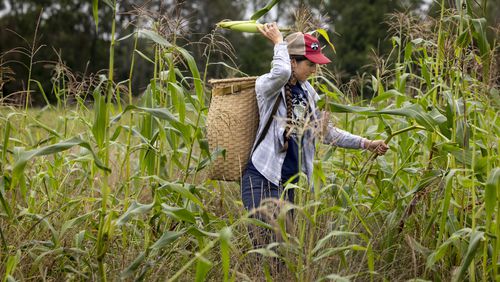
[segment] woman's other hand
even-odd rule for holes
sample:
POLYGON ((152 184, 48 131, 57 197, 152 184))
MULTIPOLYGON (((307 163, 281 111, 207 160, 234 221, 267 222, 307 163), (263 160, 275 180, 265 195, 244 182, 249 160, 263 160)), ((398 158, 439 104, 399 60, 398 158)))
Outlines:
POLYGON ((267 23, 262 25, 264 26, 260 27, 260 26, 257 27, 260 32, 272 42, 276 45, 277 44, 283 42, 283 37, 275 21, 272 23, 267 23))
POLYGON ((364 147, 365 148, 370 151, 375 153, 379 155, 385 155, 387 151, 389 148, 387 144, 382 140, 365 140, 364 147))

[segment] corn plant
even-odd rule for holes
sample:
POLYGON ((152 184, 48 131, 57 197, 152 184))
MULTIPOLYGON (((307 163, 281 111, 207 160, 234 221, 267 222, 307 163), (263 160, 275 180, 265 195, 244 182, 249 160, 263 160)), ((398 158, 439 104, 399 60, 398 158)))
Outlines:
MULTIPOLYGON (((392 15, 393 50, 389 56, 375 65, 377 72, 364 75, 375 96, 369 100, 359 99, 347 85, 337 85, 324 69, 311 81, 321 95, 320 107, 334 113, 332 121, 338 127, 372 139, 384 139, 391 148, 386 156, 378 157, 365 151, 346 150, 318 144, 312 182, 299 175, 299 183, 286 185, 286 189, 295 189, 295 204, 272 199, 257 210, 246 212, 242 206, 238 184, 206 179, 206 167, 223 152, 208 147, 204 129, 210 94, 204 73, 199 71, 194 57, 170 34, 163 34, 157 24, 117 39, 112 32, 108 74, 92 81, 89 88, 71 88, 73 78, 62 65, 54 77, 52 90, 57 98, 56 105, 40 108, 1 106, 0 111, 0 272, 4 281, 33 279, 74 280, 123 280, 216 281, 290 280, 294 281, 369 280, 495 281, 499 278, 500 197, 498 85, 495 79, 498 42, 486 39, 484 20, 473 15, 467 3, 458 10, 441 10, 441 18, 429 22, 403 14, 392 15), (134 42, 128 81, 115 81, 113 46, 127 40, 134 42), (132 96, 133 65, 136 60, 146 60, 154 71, 147 88, 138 99, 132 96), (266 229, 280 239, 265 246, 254 247, 248 231, 257 226, 266 229), (140 40, 153 43, 148 50, 138 49, 140 40), (263 222, 253 217, 258 212, 268 219, 263 222), (128 97, 120 96, 126 87, 128 97)), ((95 1, 93 7, 96 26, 101 2, 116 13, 116 1, 95 1)), ((256 21, 279 1, 271 1, 266 8, 254 14, 250 20, 256 21)), ((35 82, 43 99, 49 104, 40 82, 30 76, 27 81, 35 82)), ((211 64, 208 53, 205 69, 211 64)))

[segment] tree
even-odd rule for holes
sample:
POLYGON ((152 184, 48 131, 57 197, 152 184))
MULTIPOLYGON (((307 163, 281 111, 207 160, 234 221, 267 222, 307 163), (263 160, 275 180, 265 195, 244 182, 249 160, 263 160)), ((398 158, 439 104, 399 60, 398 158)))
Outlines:
MULTIPOLYGON (((109 37, 112 13, 111 8, 99 0, 99 26, 97 30, 92 15, 92 1, 68 0, 0 0, 1 3, 10 8, 9 12, 0 18, 0 51, 1 57, 15 72, 16 81, 7 83, 3 86, 3 96, 26 89, 30 58, 24 53, 8 51, 23 46, 29 51, 34 37, 38 19, 41 14, 35 46, 45 46, 35 54, 31 78, 41 82, 46 93, 51 93, 52 87, 51 77, 57 69, 59 59, 74 74, 94 74, 108 67, 109 49, 109 37)), ((198 63, 200 70, 204 70, 205 64, 204 52, 207 44, 206 36, 214 29, 217 22, 226 18, 240 19, 245 8, 245 1, 218 0, 214 1, 199 1, 154 0, 144 1, 120 0, 118 8, 116 31, 119 37, 134 32, 135 28, 151 28, 151 22, 159 23, 156 28, 169 40, 178 36, 175 43, 180 45, 192 52, 198 63), (187 26, 168 27, 174 21, 187 26), (131 22, 139 26, 127 25, 131 22)), ((127 79, 131 64, 130 59, 133 49, 133 39, 118 42, 115 48, 115 82, 127 79)), ((138 94, 149 82, 153 70, 142 57, 136 56, 135 68, 141 71, 136 71, 133 78, 134 94, 138 94)), ((227 41, 237 46, 246 39, 241 33, 223 34, 227 41)), ((208 77, 220 77, 225 75, 225 67, 215 65, 208 68, 208 77)), ((213 54, 209 61, 223 61, 234 66, 228 56, 219 51, 213 54)), ((141 41, 139 47, 142 52, 152 56, 151 42, 141 41)), ((43 104, 44 102, 39 93, 33 93, 34 103, 43 104)), ((49 100, 54 101, 53 95, 49 100)))
MULTIPOLYGON (((0 19, 0 35, 2 60, 11 62, 9 65, 16 74, 17 81, 4 85, 4 96, 17 91, 26 90, 30 61, 30 56, 33 55, 33 63, 31 73, 31 78, 40 82, 47 93, 51 93, 51 78, 55 72, 61 70, 59 62, 68 67, 75 74, 96 72, 106 67, 107 63, 108 43, 97 33, 92 17, 91 4, 85 1, 73 0, 45 0, 41 1, 27 0, 8 0, 9 12, 0 19)), ((102 22, 101 31, 110 30, 110 23, 102 22)), ((42 103, 42 97, 33 93, 34 103, 42 103)), ((109 15, 109 11, 103 11, 103 16, 109 15)), ((48 98, 54 101, 54 96, 48 98)))
MULTIPOLYGON (((99 8, 99 30, 94 25, 91 1, 69 0, 0 0, 4 7, 10 7, 10 11, 0 18, 0 52, 3 65, 7 61, 15 73, 16 81, 4 84, 3 95, 26 89, 28 73, 29 57, 20 53, 4 53, 14 48, 31 44, 40 14, 41 18, 36 42, 37 46, 46 45, 34 57, 32 78, 41 82, 47 93, 51 93, 51 77, 57 69, 56 62, 60 59, 73 73, 94 74, 108 67, 109 47, 109 34, 111 27, 111 9, 101 1, 99 8)), ((163 23, 163 35, 189 50, 197 60, 200 71, 205 71, 207 44, 214 44, 215 51, 210 54, 210 63, 223 62, 228 65, 239 67, 242 71, 251 75, 258 75, 269 71, 273 47, 260 34, 252 35, 228 31, 217 31, 216 36, 210 36, 217 22, 224 19, 238 20, 247 19, 254 10, 264 7, 268 0, 215 0, 211 1, 199 0, 150 0, 146 1, 120 0, 117 21, 117 35, 122 36, 133 32, 136 27, 127 23, 133 22, 143 28, 144 21, 138 21, 137 9, 149 13, 146 23, 157 22, 163 23), (183 25, 176 30, 169 29, 168 22, 178 20, 183 25), (230 42, 234 49, 228 47, 230 42)), ((418 0, 395 1, 387 0, 361 0, 352 2, 325 0, 282 0, 262 21, 278 21, 284 25, 293 25, 293 12, 303 5, 310 7, 315 15, 327 14, 330 18, 330 36, 337 50, 335 55, 329 54, 333 59, 333 66, 343 74, 346 81, 352 76, 370 69, 363 67, 370 63, 370 54, 374 51, 380 54, 387 53, 390 49, 388 29, 384 23, 387 13, 403 9, 416 9, 422 1, 418 0)), ((127 79, 131 63, 130 58, 133 51, 133 43, 131 39, 118 42, 115 48, 115 83, 127 79)), ((136 96, 148 84, 152 74, 152 69, 147 61, 137 56, 133 81, 133 92, 136 96)), ((228 67, 218 64, 211 64, 207 70, 207 78, 218 78, 233 75, 228 67)), ((151 42, 141 42, 139 48, 144 54, 152 54, 151 42)), ((53 101, 56 97, 48 97, 53 101)))
POLYGON ((326 8, 330 13, 333 20, 333 27, 334 33, 333 40, 335 44, 337 53, 333 64, 339 69, 345 72, 345 78, 370 70, 369 66, 370 62, 370 55, 374 52, 382 55, 387 53, 391 50, 390 35, 388 32, 389 28, 386 22, 388 14, 397 11, 410 11, 419 9, 423 1, 402 1, 380 0, 361 0, 353 2, 337 1, 328 1, 326 8))

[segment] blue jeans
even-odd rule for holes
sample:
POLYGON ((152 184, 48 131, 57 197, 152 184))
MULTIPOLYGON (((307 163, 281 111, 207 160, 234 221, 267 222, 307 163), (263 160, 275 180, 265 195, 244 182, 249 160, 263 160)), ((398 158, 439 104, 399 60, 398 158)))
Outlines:
MULTIPOLYGON (((269 181, 262 175, 259 173, 250 160, 243 174, 241 181, 241 195, 244 206, 249 211, 260 206, 262 201, 267 198, 281 199, 283 193, 287 193, 283 197, 283 199, 290 202, 294 202, 294 189, 284 190, 281 184, 277 186, 269 181)), ((249 234, 254 247, 263 247, 272 242, 278 241, 277 235, 271 230, 264 228, 255 226, 251 226, 249 230, 249 234)), ((269 223, 275 219, 277 215, 270 212, 257 212, 251 216, 260 220, 269 223)), ((293 212, 290 212, 289 216, 293 216, 293 212)))
MULTIPOLYGON (((274 198, 279 199, 285 191, 281 185, 277 186, 271 182, 266 179, 254 166, 251 160, 250 160, 243 174, 241 181, 241 194, 242 200, 244 205, 247 210, 252 210, 252 209, 260 206, 262 200, 266 198, 274 198)), ((294 190, 289 188, 284 196, 284 199, 290 202, 294 203, 294 190)))

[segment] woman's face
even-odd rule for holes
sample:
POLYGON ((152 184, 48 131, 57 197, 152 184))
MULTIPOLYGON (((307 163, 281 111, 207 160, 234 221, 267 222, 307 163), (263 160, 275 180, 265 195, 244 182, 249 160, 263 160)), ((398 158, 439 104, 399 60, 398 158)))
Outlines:
POLYGON ((301 82, 306 81, 310 76, 316 72, 317 66, 316 64, 308 60, 305 60, 298 62, 296 60, 292 59, 292 63, 291 61, 293 73, 296 79, 301 82))

